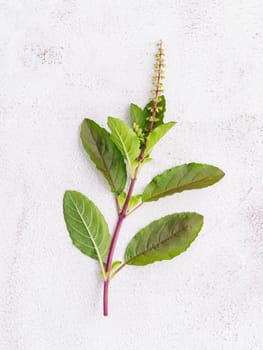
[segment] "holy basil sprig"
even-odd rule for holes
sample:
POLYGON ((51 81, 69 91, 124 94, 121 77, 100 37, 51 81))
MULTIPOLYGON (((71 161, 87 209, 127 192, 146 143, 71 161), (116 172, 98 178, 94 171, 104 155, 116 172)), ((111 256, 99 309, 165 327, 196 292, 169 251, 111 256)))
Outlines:
POLYGON ((205 164, 193 163, 178 165, 154 177, 141 194, 134 194, 134 187, 141 168, 150 160, 151 151, 162 137, 174 126, 175 122, 164 123, 166 103, 163 93, 164 65, 164 50, 160 41, 156 56, 155 71, 151 101, 143 109, 134 104, 130 105, 131 126, 116 117, 108 117, 109 132, 90 119, 86 119, 82 122, 80 135, 83 146, 90 158, 108 182, 109 186, 115 197, 118 217, 113 235, 111 236, 106 222, 102 214, 95 204, 81 193, 74 191, 66 191, 64 196, 63 205, 64 217, 72 242, 82 253, 98 261, 104 282, 103 309, 104 316, 108 316, 108 294, 109 284, 113 277, 127 265, 134 265, 141 266, 164 260, 169 260, 185 251, 197 236, 203 226, 203 216, 194 212, 185 212, 171 214, 152 222, 136 233, 127 246, 124 256, 124 261, 113 261, 113 257, 123 221, 129 215, 146 202, 156 201, 163 197, 187 190, 204 188, 217 182, 224 176, 224 172, 215 166, 205 164))

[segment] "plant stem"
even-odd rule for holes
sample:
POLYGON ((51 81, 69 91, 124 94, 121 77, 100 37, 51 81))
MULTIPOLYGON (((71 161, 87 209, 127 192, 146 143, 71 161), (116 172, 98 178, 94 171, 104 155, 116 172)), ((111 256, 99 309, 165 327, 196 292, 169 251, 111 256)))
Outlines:
MULTIPOLYGON (((106 263, 106 280, 104 280, 103 305, 103 315, 108 316, 109 283, 111 278, 110 274, 110 270, 112 263, 114 253, 122 224, 124 220, 127 215, 128 206, 133 192, 137 177, 137 175, 144 157, 147 142, 147 138, 149 134, 153 129, 157 112, 158 97, 160 92, 159 86, 161 79, 161 72, 162 64, 161 59, 158 64, 157 77, 157 81, 156 88, 154 91, 154 95, 151 119, 151 121, 148 127, 145 139, 138 157, 138 164, 135 170, 134 175, 131 179, 127 195, 122 209, 119 213, 118 218, 115 229, 113 235, 109 250, 106 263)), ((160 58, 162 57, 162 41, 160 41, 159 48, 160 58)), ((118 272, 127 264, 125 262, 114 272, 118 272)))
POLYGON ((113 235, 106 263, 106 271, 107 277, 105 281, 104 282, 104 287, 103 308, 103 312, 104 316, 108 316, 108 293, 110 278, 109 272, 111 267, 113 256, 121 227, 126 215, 130 199, 132 195, 134 187, 136 180, 136 176, 139 168, 138 165, 135 171, 135 176, 131 180, 127 196, 125 202, 121 211, 119 215, 118 219, 113 235))

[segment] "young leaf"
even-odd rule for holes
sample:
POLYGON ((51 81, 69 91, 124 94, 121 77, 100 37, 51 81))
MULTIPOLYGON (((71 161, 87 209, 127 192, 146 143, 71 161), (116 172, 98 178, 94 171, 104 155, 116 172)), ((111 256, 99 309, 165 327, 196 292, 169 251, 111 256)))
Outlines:
POLYGON ((118 202, 120 207, 122 207, 126 199, 126 192, 122 192, 117 198, 118 202))
POLYGON ((135 124, 138 125, 143 131, 145 128, 147 123, 148 123, 146 118, 147 118, 148 113, 143 110, 138 106, 134 104, 131 104, 130 107, 130 113, 133 125, 135 124))
MULTIPOLYGON (((154 124, 154 128, 155 128, 160 125, 163 124, 164 114, 166 110, 166 101, 164 96, 160 96, 159 99, 159 103, 158 101, 157 106, 156 121, 154 124)), ((144 111, 146 114, 146 118, 149 118, 152 114, 151 109, 153 106, 153 100, 152 100, 145 106, 144 111)))
POLYGON ((64 217, 69 234, 73 243, 81 252, 90 257, 98 260, 101 266, 101 270, 104 271, 103 262, 107 254, 110 245, 111 239, 107 223, 99 210, 92 201, 79 192, 73 191, 66 191, 64 195, 63 206, 64 217))
POLYGON ((111 271, 110 269, 111 272, 115 270, 113 269, 115 269, 120 265, 122 264, 122 261, 117 260, 113 262, 111 266, 111 271))
POLYGON ((177 123, 174 122, 169 122, 165 124, 162 124, 153 129, 153 130, 149 135, 147 138, 146 148, 145 151, 145 155, 149 155, 153 148, 162 137, 177 123))
POLYGON ((152 160, 153 159, 148 156, 146 156, 141 163, 141 165, 144 165, 149 162, 152 161, 152 160))
MULTIPOLYGON (((137 194, 137 195, 131 196, 129 202, 128 207, 128 211, 129 211, 133 208, 140 202, 142 194, 137 194)), ((118 203, 120 208, 122 208, 126 199, 127 195, 125 192, 123 192, 117 197, 118 203)))
POLYGON ((131 197, 129 202, 128 211, 129 211, 139 204, 140 201, 142 196, 141 194, 136 194, 138 195, 135 195, 131 197))
MULTIPOLYGON (((122 264, 122 261, 117 260, 113 262, 111 266, 110 271, 108 273, 112 274, 110 273, 114 272, 115 269, 122 264)), ((103 262, 104 269, 101 273, 103 277, 104 276, 106 269, 106 264, 107 263, 103 262)))
POLYGON ((138 163, 137 159, 140 153, 140 143, 139 139, 130 126, 121 120, 117 118, 109 117, 108 120, 108 125, 112 133, 111 137, 113 141, 117 146, 125 158, 128 162, 131 174, 133 177, 135 168, 138 163))
POLYGON ((224 176, 224 172, 217 167, 211 165, 196 163, 189 163, 172 168, 167 170, 161 174, 154 177, 150 183, 146 187, 142 195, 142 201, 145 202, 155 201, 162 197, 187 190, 204 188, 214 184, 220 180, 224 176))
POLYGON ((166 216, 158 220, 154 221, 137 233, 132 239, 128 245, 125 252, 125 263, 129 265, 136 265, 140 266, 150 264, 157 261, 165 260, 169 260, 180 254, 186 250, 197 236, 203 225, 203 216, 193 212, 184 212, 182 213, 178 213, 166 216))
POLYGON ((92 120, 85 118, 81 126, 81 132, 80 134, 83 146, 85 150, 88 154, 90 158, 95 164, 97 168, 101 171, 108 182, 110 186, 112 192, 119 194, 123 191, 127 179, 125 162, 121 153, 117 147, 111 139, 109 133, 92 120))

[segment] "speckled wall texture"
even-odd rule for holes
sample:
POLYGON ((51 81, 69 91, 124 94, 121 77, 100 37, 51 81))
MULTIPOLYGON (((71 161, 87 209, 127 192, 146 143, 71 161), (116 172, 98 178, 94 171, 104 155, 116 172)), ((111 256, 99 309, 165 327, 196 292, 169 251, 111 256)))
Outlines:
POLYGON ((162 350, 262 350, 263 290, 263 21, 263 0, 157 0, 153 1, 81 0, 0 0, 0 233, 1 237, 0 252, 0 350, 162 350), (102 318, 102 287, 96 262, 79 253, 71 244, 62 216, 62 198, 65 189, 73 189, 83 192, 95 202, 104 214, 112 231, 116 218, 113 199, 104 180, 84 154, 79 139, 79 128, 83 117, 88 116, 105 126, 107 115, 128 119, 129 102, 145 105, 149 96, 156 40, 164 39, 167 58, 165 92, 167 103, 166 120, 177 120, 177 125, 153 152, 153 161, 145 166, 136 190, 140 191, 153 175, 177 164, 193 161, 215 164, 227 172, 223 181, 208 189, 187 192, 146 205, 125 222, 116 254, 119 258, 132 235, 145 224, 166 214, 178 211, 197 211, 205 215, 205 225, 198 238, 186 253, 172 261, 153 264, 143 268, 129 267, 111 285, 109 319, 102 318))

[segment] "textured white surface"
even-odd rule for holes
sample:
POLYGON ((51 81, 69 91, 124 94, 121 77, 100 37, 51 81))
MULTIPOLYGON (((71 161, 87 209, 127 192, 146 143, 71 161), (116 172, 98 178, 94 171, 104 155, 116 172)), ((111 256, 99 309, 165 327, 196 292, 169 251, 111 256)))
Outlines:
POLYGON ((263 349, 262 327, 263 311, 263 232, 262 163, 263 139, 263 0, 187 0, 124 1, 74 0, 0 0, 0 140, 1 212, 0 228, 1 236, 0 315, 1 321, 0 350, 131 350, 135 349, 218 350, 250 350, 263 349), (199 237, 187 252, 173 261, 154 264, 144 268, 130 267, 112 282, 110 297, 110 318, 104 319, 101 315, 102 284, 99 279, 96 262, 79 253, 71 244, 62 217, 62 197, 65 189, 78 189, 96 202, 113 230, 115 220, 114 203, 104 180, 84 154, 79 141, 79 126, 84 116, 90 116, 105 125, 108 114, 127 119, 130 101, 143 106, 149 97, 155 41, 163 37, 167 56, 167 65, 165 93, 168 104, 166 119, 178 121, 177 125, 154 151, 154 160, 145 167, 137 188, 138 192, 157 173, 176 164, 191 161, 208 162, 219 166, 227 172, 224 180, 211 188, 185 193, 146 205, 125 223, 116 254, 120 258, 127 242, 136 231, 150 221, 171 212, 189 210, 198 211, 205 215, 205 225, 199 237))

